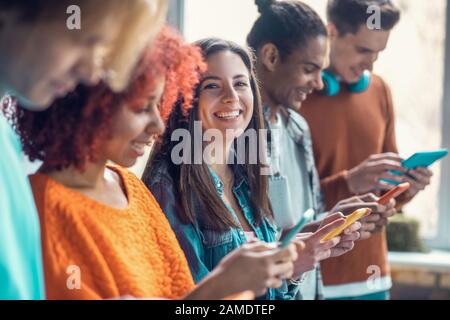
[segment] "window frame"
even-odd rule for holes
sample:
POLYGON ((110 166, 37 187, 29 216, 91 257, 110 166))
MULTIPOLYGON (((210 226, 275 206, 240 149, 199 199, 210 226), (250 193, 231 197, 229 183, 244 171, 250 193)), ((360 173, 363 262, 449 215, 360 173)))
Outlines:
POLYGON ((167 18, 167 22, 172 26, 176 28, 182 33, 184 32, 184 0, 169 0, 169 6, 167 18))
MULTIPOLYGON (((430 247, 436 249, 450 250, 450 156, 448 156, 441 161, 441 171, 439 191, 439 207, 438 225, 436 237, 427 242, 430 247)), ((442 124, 441 128, 442 132, 442 146, 450 150, 450 2, 447 0, 446 11, 446 24, 444 68, 444 85, 442 107, 442 124)))

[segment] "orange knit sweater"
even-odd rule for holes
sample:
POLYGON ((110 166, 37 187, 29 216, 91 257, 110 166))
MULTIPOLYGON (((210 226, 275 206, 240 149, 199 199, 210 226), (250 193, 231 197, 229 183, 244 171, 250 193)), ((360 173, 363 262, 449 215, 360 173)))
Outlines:
POLYGON ((129 171, 116 167, 109 167, 118 173, 123 181, 128 199, 128 207, 122 210, 110 207, 66 187, 45 175, 39 174, 32 175, 30 179, 41 221, 44 265, 47 299, 98 299, 111 298, 129 295, 136 297, 162 297, 172 299, 180 298, 194 288, 194 283, 186 259, 166 218, 155 199, 142 182, 129 171))

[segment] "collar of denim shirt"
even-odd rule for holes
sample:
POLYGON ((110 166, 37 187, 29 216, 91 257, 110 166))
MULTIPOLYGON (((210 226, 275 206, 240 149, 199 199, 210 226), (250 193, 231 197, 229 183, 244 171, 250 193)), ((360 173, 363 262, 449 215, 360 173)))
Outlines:
MULTIPOLYGON (((293 115, 294 111, 284 107, 281 107, 277 115, 279 117, 281 117, 282 121, 286 121, 286 127, 288 133, 295 142, 300 144, 303 143, 304 134, 306 129, 302 127, 300 123, 299 123, 293 119, 293 115)), ((270 124, 270 108, 266 105, 263 110, 266 124, 270 124)))
MULTIPOLYGON (((234 176, 233 192, 241 188, 244 183, 247 184, 245 175, 244 174, 242 169, 237 165, 231 165, 231 166, 234 176)), ((217 192, 219 196, 223 196, 223 183, 215 171, 209 166, 208 167, 209 171, 217 192)))

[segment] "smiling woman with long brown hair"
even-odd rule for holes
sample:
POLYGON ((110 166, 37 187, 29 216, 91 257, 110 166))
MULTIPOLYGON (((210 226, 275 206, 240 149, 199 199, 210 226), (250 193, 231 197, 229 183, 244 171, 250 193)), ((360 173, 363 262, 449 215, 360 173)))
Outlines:
MULTIPOLYGON (((257 151, 265 145, 260 142, 259 130, 264 128, 261 102, 256 78, 253 71, 253 59, 251 54, 244 48, 232 42, 219 39, 209 38, 195 43, 201 50, 208 66, 195 90, 196 94, 192 108, 187 115, 177 106, 169 119, 168 127, 164 136, 155 146, 142 179, 153 193, 167 217, 185 253, 195 281, 199 282, 204 278, 232 251, 256 240, 271 243, 277 240, 277 230, 274 224, 267 191, 267 176, 263 175, 264 159, 258 156, 252 160, 254 143, 258 154, 265 154, 257 151), (172 157, 180 142, 173 141, 174 134, 179 129, 184 129, 190 141, 181 156, 182 162, 177 164, 172 157), (217 139, 207 142, 201 137, 209 131, 218 133, 217 139), (195 154, 197 139, 204 141, 197 155, 195 154), (215 149, 208 158, 203 158, 207 149, 215 149), (246 142, 245 133, 253 133, 254 138, 246 142), (197 121, 200 125, 200 138, 196 131, 197 121), (201 163, 195 162, 198 155, 202 157, 201 163), (237 154, 238 150, 244 154, 237 154)), ((294 295, 295 287, 288 288, 283 280, 291 276, 292 271, 281 263, 271 271, 278 277, 268 284, 269 291, 262 283, 256 293, 265 299, 288 299, 294 295), (284 287, 278 291, 273 288, 284 287)), ((241 270, 240 278, 251 278, 255 270, 248 268, 241 270)))

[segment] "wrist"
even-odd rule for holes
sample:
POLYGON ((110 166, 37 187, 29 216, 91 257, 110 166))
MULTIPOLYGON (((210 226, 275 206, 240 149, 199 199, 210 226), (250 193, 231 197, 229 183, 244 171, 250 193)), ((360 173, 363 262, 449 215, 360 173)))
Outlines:
POLYGON ((306 277, 306 272, 301 274, 297 277, 295 277, 288 279, 289 284, 295 285, 299 285, 303 283, 305 281, 306 277))

